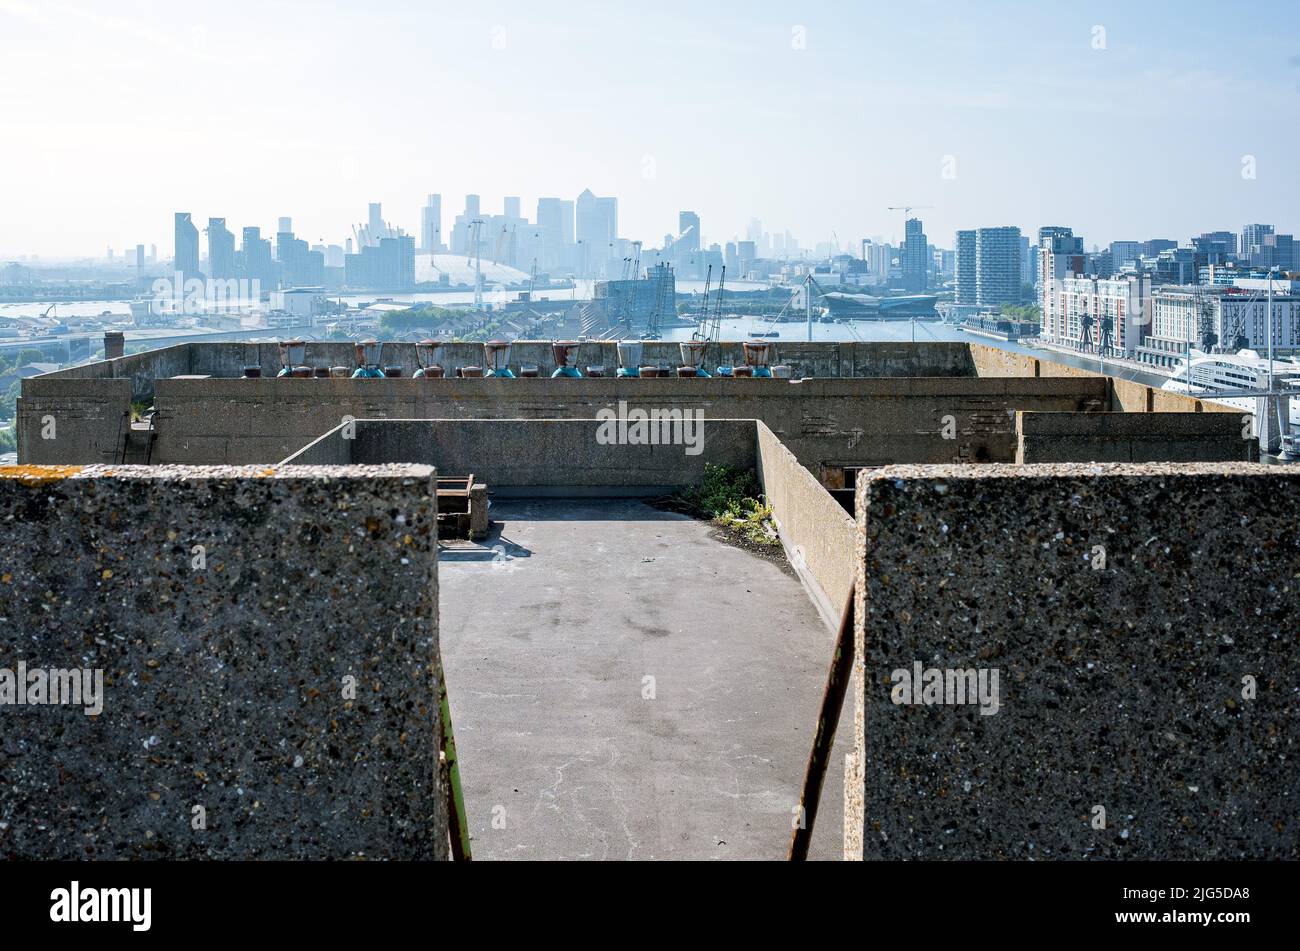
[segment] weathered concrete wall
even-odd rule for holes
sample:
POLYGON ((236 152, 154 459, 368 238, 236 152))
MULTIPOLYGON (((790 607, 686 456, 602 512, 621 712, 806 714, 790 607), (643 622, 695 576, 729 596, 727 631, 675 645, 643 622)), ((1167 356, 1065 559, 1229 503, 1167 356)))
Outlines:
MULTIPOLYGON (((656 495, 703 480, 705 463, 723 464, 750 470, 756 467, 755 429, 752 420, 704 420, 698 429, 676 429, 690 444, 620 444, 601 441, 616 433, 595 420, 441 420, 356 421, 353 439, 345 438, 342 426, 283 463, 287 465, 314 464, 337 460, 344 451, 353 465, 407 462, 434 465, 445 477, 473 475, 495 495, 656 495)), ((661 431, 660 436, 673 436, 673 430, 661 431)))
MULTIPOLYGON (((976 373, 966 344, 951 342, 893 343, 863 342, 843 343, 772 341, 777 361, 793 366, 794 377, 921 376, 972 376, 976 373)), ((179 372, 226 377, 240 376, 244 365, 260 364, 264 376, 272 376, 281 369, 277 344, 212 343, 194 345, 190 368, 179 372)), ((516 373, 523 364, 537 366, 546 377, 556 368, 550 341, 514 341, 508 362, 516 373)), ((306 346, 306 362, 313 366, 354 366, 354 346, 351 342, 309 342, 306 346)), ((484 366, 483 344, 444 342, 439 361, 450 374, 463 366, 484 366)), ((581 344, 577 357, 579 367, 604 366, 612 374, 619 365, 615 341, 588 341, 581 344)), ((677 341, 645 341, 642 362, 648 365, 681 366, 680 349, 677 341)), ((418 367, 414 343, 385 342, 382 357, 384 364, 402 366, 404 375, 409 377, 418 367)), ((744 363, 742 341, 716 342, 706 351, 706 367, 744 363)))
MULTIPOLYGON (((381 418, 441 417, 470 414, 446 410, 416 411, 416 402, 468 403, 476 397, 452 389, 434 390, 434 400, 418 400, 409 392, 376 389, 377 381, 278 381, 270 379, 282 368, 275 343, 189 343, 64 370, 23 381, 18 411, 18 430, 34 432, 46 415, 68 416, 77 432, 57 446, 20 439, 19 461, 25 464, 110 463, 121 460, 126 423, 118 418, 134 403, 153 404, 160 389, 171 396, 170 411, 158 414, 159 438, 150 458, 162 464, 233 464, 274 461, 292 453, 348 415, 381 418), (123 403, 118 387, 110 393, 69 381, 130 380, 130 398, 123 403), (296 403, 293 390, 271 389, 285 383, 308 382, 315 388, 296 403), (246 364, 261 367, 262 381, 236 381, 246 364), (175 380, 176 376, 208 376, 212 380, 175 380), (251 391, 262 398, 246 405, 243 399, 251 391), (242 387, 237 391, 220 389, 223 381, 242 387), (269 420, 268 405, 278 410, 269 420)), ((792 343, 779 346, 776 357, 794 365, 795 376, 839 377, 974 377, 974 367, 965 344, 792 343)), ((544 407, 560 401, 544 379, 523 381, 534 388, 518 409, 498 409, 485 415, 496 418, 578 416, 581 412, 549 411, 544 407)), ((349 342, 308 343, 307 360, 313 365, 354 365, 354 346, 349 342)), ((536 364, 547 378, 554 367, 550 342, 515 342, 510 365, 536 364)), ((482 344, 447 343, 440 358, 447 370, 483 362, 482 344)), ((604 364, 612 374, 618 363, 614 342, 583 343, 579 364, 604 364)), ((408 381, 417 365, 414 343, 386 343, 383 361, 401 366, 408 381)), ((675 342, 646 342, 644 360, 674 367, 681 361, 675 342)), ((707 355, 707 364, 743 362, 741 342, 716 343, 707 355)), ((773 387, 775 381, 718 381, 773 387)), ((573 381, 564 380, 560 393, 573 394, 573 381)), ((677 380, 656 380, 664 388, 677 380)), ((726 409, 717 416, 737 416, 726 409)))
POLYGON ((967 346, 977 375, 983 377, 1004 377, 1041 376, 1041 361, 1036 358, 986 344, 971 344, 967 346))
POLYGON ((799 458, 815 471, 822 462, 873 464, 900 462, 1013 461, 1017 446, 1013 410, 1086 411, 1103 407, 1106 397, 1106 380, 930 378, 778 380, 672 379, 373 380, 283 379, 237 380, 165 380, 157 382, 157 438, 152 458, 166 464, 274 463, 287 457, 349 416, 359 419, 528 418, 595 418, 599 411, 625 401, 631 409, 699 410, 712 419, 762 419, 799 458))
POLYGON ((1017 412, 1016 424, 1018 437, 1016 463, 1097 462, 1166 462, 1259 461, 1259 440, 1250 435, 1251 414, 1232 415, 1214 412, 1200 413, 1069 413, 1017 412))
POLYGON ((25 463, 36 460, 44 464, 111 464, 121 460, 125 434, 129 428, 132 397, 131 381, 127 379, 99 378, 71 379, 64 377, 43 376, 22 381, 22 394, 17 401, 16 418, 17 449, 19 461, 25 463))
POLYGON ((757 422, 758 470, 764 494, 771 506, 789 562, 795 568, 823 619, 833 630, 838 631, 843 611, 854 585, 855 574, 853 565, 856 531, 855 522, 765 424, 757 422))
POLYGON ((985 377, 1053 377, 1106 379, 1110 386, 1110 412, 1132 413, 1241 412, 1234 408, 1210 401, 1206 401, 1142 384, 1053 361, 1049 357, 1041 359, 982 344, 970 344, 970 354, 978 376, 985 377))
POLYGON ((23 381, 22 392, 26 396, 30 385, 39 388, 44 381, 69 379, 86 380, 126 379, 132 382, 132 401, 148 403, 152 401, 154 380, 195 372, 191 369, 195 344, 179 344, 128 356, 105 360, 59 370, 23 381))
MULTIPOLYGON (((130 408, 118 386, 107 396, 73 381, 131 380, 131 400, 157 403, 156 438, 149 458, 163 464, 270 464, 293 453, 349 415, 356 418, 584 418, 621 399, 646 407, 701 409, 711 418, 761 418, 813 472, 825 464, 935 463, 1014 460, 1018 442, 1011 411, 1062 412, 1103 410, 1236 412, 1228 408, 981 345, 949 344, 780 343, 777 357, 818 376, 802 382, 716 379, 710 380, 412 380, 414 344, 387 344, 385 361, 402 365, 409 378, 394 380, 278 380, 279 352, 274 344, 187 344, 24 381, 19 410, 19 434, 36 432, 45 416, 66 414, 72 423, 68 440, 53 444, 20 435, 20 461, 27 463, 117 462, 130 408), (261 366, 264 379, 234 379, 246 363, 261 366)), ((352 365, 352 345, 346 343, 309 343, 308 363, 352 365)), ((516 342, 511 366, 535 361, 546 375, 551 371, 549 342, 516 342)), ((446 344, 441 360, 449 368, 482 361, 480 344, 446 344)), ((613 342, 584 343, 578 362, 616 365, 613 342)), ((646 342, 645 362, 677 363, 676 343, 646 342)), ((724 343, 710 353, 709 364, 740 360, 739 343, 724 343)))
POLYGON ((1112 390, 1112 410, 1117 412, 1134 413, 1181 413, 1192 412, 1242 414, 1241 410, 1214 401, 1197 399, 1186 395, 1116 378, 1110 378, 1112 390))
POLYGON ((1300 748, 1300 651, 1294 619, 1300 609, 1300 537, 1286 514, 1300 505, 1300 470, 1231 462, 1212 465, 1096 465, 888 468, 859 475, 856 611, 856 745, 846 805, 846 855, 876 859, 1227 859, 1300 858, 1300 774, 1294 767, 1300 748), (973 705, 896 705, 891 698, 891 672, 922 666, 999 669, 999 712, 985 716, 973 705))
POLYGON ((448 825, 439 771, 438 641, 435 503, 429 467, 397 467, 314 470, 11 467, 0 470, 0 514, 7 527, 0 562, 0 667, 102 669, 103 709, 96 717, 69 706, 0 706, 0 855, 31 859, 249 858, 446 858, 448 825), (193 827, 201 806, 206 828, 193 827))

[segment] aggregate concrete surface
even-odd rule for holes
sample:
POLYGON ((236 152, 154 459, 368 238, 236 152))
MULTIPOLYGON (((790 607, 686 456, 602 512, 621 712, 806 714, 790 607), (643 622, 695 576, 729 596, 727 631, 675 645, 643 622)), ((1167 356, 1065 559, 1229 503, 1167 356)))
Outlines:
MULTIPOLYGON (((439 554, 442 649, 475 859, 784 859, 831 654, 832 638, 796 578, 779 565, 709 538, 711 525, 631 500, 511 500, 492 503, 492 533, 482 545, 446 543, 439 554)), ((846 710, 814 835, 813 858, 841 858, 843 754, 850 748, 852 713, 846 710)))
POLYGON ((79 706, 0 699, 0 858, 49 859, 447 858, 446 803, 438 772, 436 565, 432 469, 422 466, 308 468, 68 467, 48 469, 0 466, 0 675, 24 666, 101 672, 103 708, 95 715, 79 706))
POLYGON ((863 774, 845 848, 866 859, 1072 859, 1181 860, 1298 858, 1300 664, 1295 619, 1300 609, 1300 537, 1289 514, 1300 504, 1300 471, 1244 463, 883 468, 860 476, 856 707, 863 774), (968 702, 898 703, 892 672, 913 667, 1000 670, 999 711, 986 716, 968 702))

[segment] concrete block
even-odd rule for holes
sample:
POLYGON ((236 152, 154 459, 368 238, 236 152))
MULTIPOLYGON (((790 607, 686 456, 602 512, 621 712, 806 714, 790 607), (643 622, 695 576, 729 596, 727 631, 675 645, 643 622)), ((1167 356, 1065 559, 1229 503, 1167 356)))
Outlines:
POLYGON ((0 706, 0 854, 25 859, 437 859, 448 857, 447 814, 437 766, 440 734, 434 471, 423 466, 291 470, 127 467, 0 468, 0 515, 8 527, 0 562, 0 667, 99 672, 102 706, 92 717, 79 705, 0 706))
POLYGON ((855 763, 862 777, 846 807, 846 853, 870 859, 1300 859, 1300 775, 1293 766, 1300 739, 1300 651, 1293 621, 1300 608, 1300 537, 1284 514, 1300 506, 1300 470, 1240 463, 1207 465, 1056 465, 958 467, 890 467, 858 476, 855 763), (997 713, 984 714, 976 703, 896 703, 901 676, 918 664, 925 670, 998 672, 997 713))
POLYGON ((487 537, 489 530, 488 489, 486 484, 476 482, 471 486, 470 501, 470 536, 472 540, 481 540, 487 537))

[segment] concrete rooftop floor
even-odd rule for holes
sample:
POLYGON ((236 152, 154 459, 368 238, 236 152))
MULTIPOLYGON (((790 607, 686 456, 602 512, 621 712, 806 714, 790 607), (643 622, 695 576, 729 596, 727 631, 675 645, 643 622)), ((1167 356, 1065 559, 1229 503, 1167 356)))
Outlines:
MULTIPOLYGON (((440 637, 475 859, 784 859, 833 642, 796 578, 780 565, 715 540, 709 525, 632 500, 507 500, 493 501, 493 534, 480 545, 453 542, 439 551, 440 637), (647 677, 654 677, 654 699, 642 699, 647 677)), ((812 846, 813 858, 841 858, 843 757, 851 742, 850 708, 843 715, 812 846)))

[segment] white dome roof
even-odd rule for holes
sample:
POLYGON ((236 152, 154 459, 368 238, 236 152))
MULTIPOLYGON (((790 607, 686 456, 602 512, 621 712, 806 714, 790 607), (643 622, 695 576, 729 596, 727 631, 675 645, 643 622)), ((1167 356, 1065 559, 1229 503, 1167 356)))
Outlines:
MULTIPOLYGON (((474 282, 474 265, 472 261, 467 263, 465 254, 416 254, 416 282, 437 282, 445 272, 451 284, 463 284, 472 286, 474 282)), ((529 273, 503 264, 492 263, 484 257, 481 264, 484 286, 521 283, 529 281, 529 273)))

